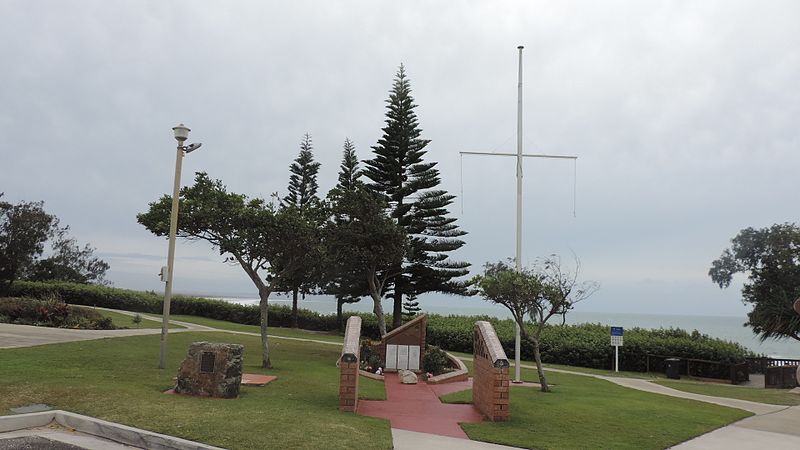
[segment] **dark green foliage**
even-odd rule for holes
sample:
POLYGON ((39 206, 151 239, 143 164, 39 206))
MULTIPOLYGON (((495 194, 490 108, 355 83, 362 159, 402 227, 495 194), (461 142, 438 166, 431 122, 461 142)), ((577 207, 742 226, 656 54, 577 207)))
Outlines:
POLYGON ((359 181, 362 174, 359 168, 359 162, 355 150, 354 144, 346 137, 343 147, 343 158, 340 166, 340 170, 338 176, 337 188, 352 191, 363 185, 363 182, 359 181))
POLYGON ((428 345, 425 350, 423 358, 422 369, 426 372, 430 373, 435 376, 447 372, 452 371, 451 363, 445 352, 440 347, 428 345))
POLYGON ((309 134, 305 134, 301 142, 301 149, 299 155, 291 165, 290 170, 291 173, 288 188, 289 194, 282 200, 282 205, 296 206, 301 208, 317 199, 317 195, 318 186, 317 179, 320 163, 314 161, 311 138, 309 134))
POLYGON ((22 202, 15 204, 0 201, 0 294, 16 279, 26 279, 38 281, 57 280, 81 283, 104 283, 104 276, 110 265, 93 255, 94 250, 88 243, 82 248, 75 239, 67 235, 68 227, 59 227, 59 221, 56 217, 45 212, 43 208, 43 202, 22 202), (40 258, 44 254, 49 254, 44 258, 40 258))
POLYGON ((15 324, 78 329, 99 329, 104 330, 115 329, 111 318, 107 317, 92 309, 71 306, 56 297, 39 299, 31 298, 0 298, 0 322, 6 322, 15 324))
POLYGON ((55 231, 55 240, 52 246, 53 253, 48 257, 37 261, 24 273, 24 278, 33 281, 45 281, 54 280, 81 283, 91 283, 108 284, 104 279, 106 271, 110 268, 108 263, 94 256, 94 249, 88 244, 81 247, 74 238, 67 236, 67 227, 55 231))
POLYGON ((374 372, 380 367, 383 367, 383 362, 381 359, 380 354, 370 343, 370 339, 362 339, 360 345, 360 369, 374 372))
MULTIPOLYGON (((628 328, 625 334, 625 346, 620 348, 621 370, 644 371, 646 367, 646 354, 653 354, 732 363, 754 354, 738 344, 710 337, 697 332, 689 332, 679 329, 654 329, 628 328)), ((540 344, 543 362, 611 370, 614 350, 609 344, 609 326, 599 324, 582 324, 578 325, 546 325, 542 332, 540 344)), ((146 313, 161 314, 162 298, 155 294, 101 286, 58 282, 46 283, 19 281, 12 286, 12 295, 16 297, 49 298, 58 295, 67 303, 73 304, 106 307, 146 313)), ((473 328, 475 321, 484 320, 492 323, 507 354, 512 356, 514 344, 514 323, 511 319, 502 320, 487 316, 445 316, 428 314, 427 343, 451 351, 472 353, 473 328)), ((172 299, 172 310, 174 314, 192 315, 250 325, 259 325, 258 306, 247 306, 215 300, 177 295, 172 299)), ((337 331, 338 323, 335 314, 327 315, 301 309, 298 317, 300 328, 317 331, 337 331)), ((291 327, 291 309, 286 306, 269 305, 270 324, 280 327, 291 327)), ((362 337, 380 339, 376 316, 366 313, 347 313, 345 318, 355 314, 362 318, 362 337)), ((522 340, 522 359, 533 360, 533 349, 528 341, 522 340)))
POLYGON ((796 224, 786 223, 760 229, 746 228, 731 240, 732 245, 729 249, 725 249, 720 258, 714 261, 709 271, 710 278, 723 289, 729 287, 735 273, 745 273, 749 277, 742 289, 742 301, 754 307, 749 313, 746 325, 751 327, 761 340, 791 338, 800 341, 800 316, 793 309, 793 304, 800 296, 800 229, 796 224))
POLYGON ((393 313, 395 317, 394 327, 399 325, 404 295, 434 292, 464 294, 468 283, 458 279, 468 273, 469 263, 449 261, 448 254, 464 245, 463 241, 458 238, 466 233, 458 229, 454 218, 447 217, 447 208, 452 202, 454 197, 443 190, 434 189, 442 182, 435 162, 425 162, 426 147, 430 141, 420 137, 422 131, 419 127, 409 81, 401 64, 395 79, 387 104, 386 118, 382 136, 373 148, 374 158, 365 162, 364 175, 371 181, 369 187, 384 197, 389 206, 390 214, 410 237, 410 244, 403 263, 396 268, 403 273, 393 279, 393 313))
POLYGON ((334 271, 330 276, 338 290, 334 294, 355 297, 369 295, 373 300, 373 311, 378 319, 381 332, 385 333, 385 319, 381 301, 389 279, 399 274, 398 267, 407 246, 407 240, 404 231, 390 218, 386 216, 383 199, 367 189, 359 188, 354 191, 335 189, 329 194, 331 216, 325 227, 325 240, 329 262, 328 267, 334 271))
POLYGON ((16 204, 0 201, 0 294, 7 290, 12 283, 33 266, 39 256, 43 253, 46 241, 53 236, 58 221, 56 217, 46 213, 43 208, 43 202, 22 202, 16 204))
POLYGON ((414 293, 409 293, 403 303, 403 317, 405 320, 409 320, 416 316, 421 310, 421 308, 417 299, 417 295, 414 293))
MULTIPOLYGON (((329 260, 325 262, 327 269, 323 274, 322 292, 335 296, 337 303, 337 315, 340 325, 340 329, 344 331, 344 322, 342 318, 343 305, 349 303, 355 303, 361 300, 361 297, 368 294, 368 287, 365 278, 360 274, 326 255, 329 260)), ((358 160, 353 143, 346 137, 343 148, 343 155, 336 187, 328 194, 328 200, 333 202, 340 193, 357 191, 363 189, 364 185, 360 178, 362 174, 360 169, 358 160)))
POLYGON ((288 271, 282 278, 280 285, 276 285, 275 292, 292 292, 294 326, 297 326, 297 315, 299 296, 308 294, 315 288, 320 277, 320 269, 319 264, 322 260, 319 229, 324 219, 324 214, 319 210, 321 205, 317 196, 318 187, 317 176, 321 164, 314 161, 310 134, 304 134, 299 155, 290 166, 289 192, 280 204, 285 213, 293 216, 295 227, 289 229, 285 238, 288 244, 284 260, 296 261, 297 270, 288 271))

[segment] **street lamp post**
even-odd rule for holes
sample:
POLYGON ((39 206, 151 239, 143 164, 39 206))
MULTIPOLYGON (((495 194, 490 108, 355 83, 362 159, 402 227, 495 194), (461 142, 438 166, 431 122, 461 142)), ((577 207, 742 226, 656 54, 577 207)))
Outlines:
POLYGON ((160 351, 159 368, 164 369, 166 365, 166 355, 168 328, 170 309, 170 305, 172 294, 173 272, 175 252, 175 246, 176 238, 182 162, 184 155, 200 147, 202 144, 198 143, 187 146, 183 145, 188 138, 190 129, 183 124, 177 126, 172 128, 177 143, 174 185, 170 221, 169 239, 168 260, 163 308, 161 339, 160 342, 160 351))

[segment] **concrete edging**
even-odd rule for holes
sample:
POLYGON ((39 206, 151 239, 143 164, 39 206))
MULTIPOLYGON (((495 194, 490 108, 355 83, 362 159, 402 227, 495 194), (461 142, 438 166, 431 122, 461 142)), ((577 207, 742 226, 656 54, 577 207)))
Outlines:
POLYGON ((60 410, 49 411, 8 416, 0 416, 0 432, 8 432, 45 426, 53 422, 65 427, 71 428, 83 433, 114 441, 131 446, 156 450, 223 450, 220 448, 180 438, 148 431, 91 417, 60 410))
POLYGON ((447 358, 459 368, 454 371, 449 372, 432 377, 427 380, 427 384, 440 384, 452 382, 465 381, 469 379, 469 373, 465 364, 458 358, 445 351, 447 358))

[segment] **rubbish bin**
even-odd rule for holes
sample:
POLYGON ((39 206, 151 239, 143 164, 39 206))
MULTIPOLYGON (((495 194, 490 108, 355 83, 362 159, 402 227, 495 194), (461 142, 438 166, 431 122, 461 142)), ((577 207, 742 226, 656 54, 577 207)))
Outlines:
POLYGON ((680 358, 666 358, 665 361, 665 365, 666 377, 670 379, 680 379, 679 366, 680 362, 680 358))

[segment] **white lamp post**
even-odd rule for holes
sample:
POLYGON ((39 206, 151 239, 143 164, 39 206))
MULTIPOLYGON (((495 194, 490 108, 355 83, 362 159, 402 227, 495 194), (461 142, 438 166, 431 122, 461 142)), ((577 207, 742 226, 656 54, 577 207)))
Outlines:
POLYGON ((173 273, 178 213, 180 183, 183 155, 199 148, 202 144, 198 143, 185 146, 184 144, 188 137, 190 129, 183 124, 177 126, 172 128, 177 142, 176 159, 173 194, 170 221, 168 263, 166 276, 165 293, 163 305, 162 328, 161 334, 159 368, 164 369, 165 365, 170 307, 172 292, 173 273))

